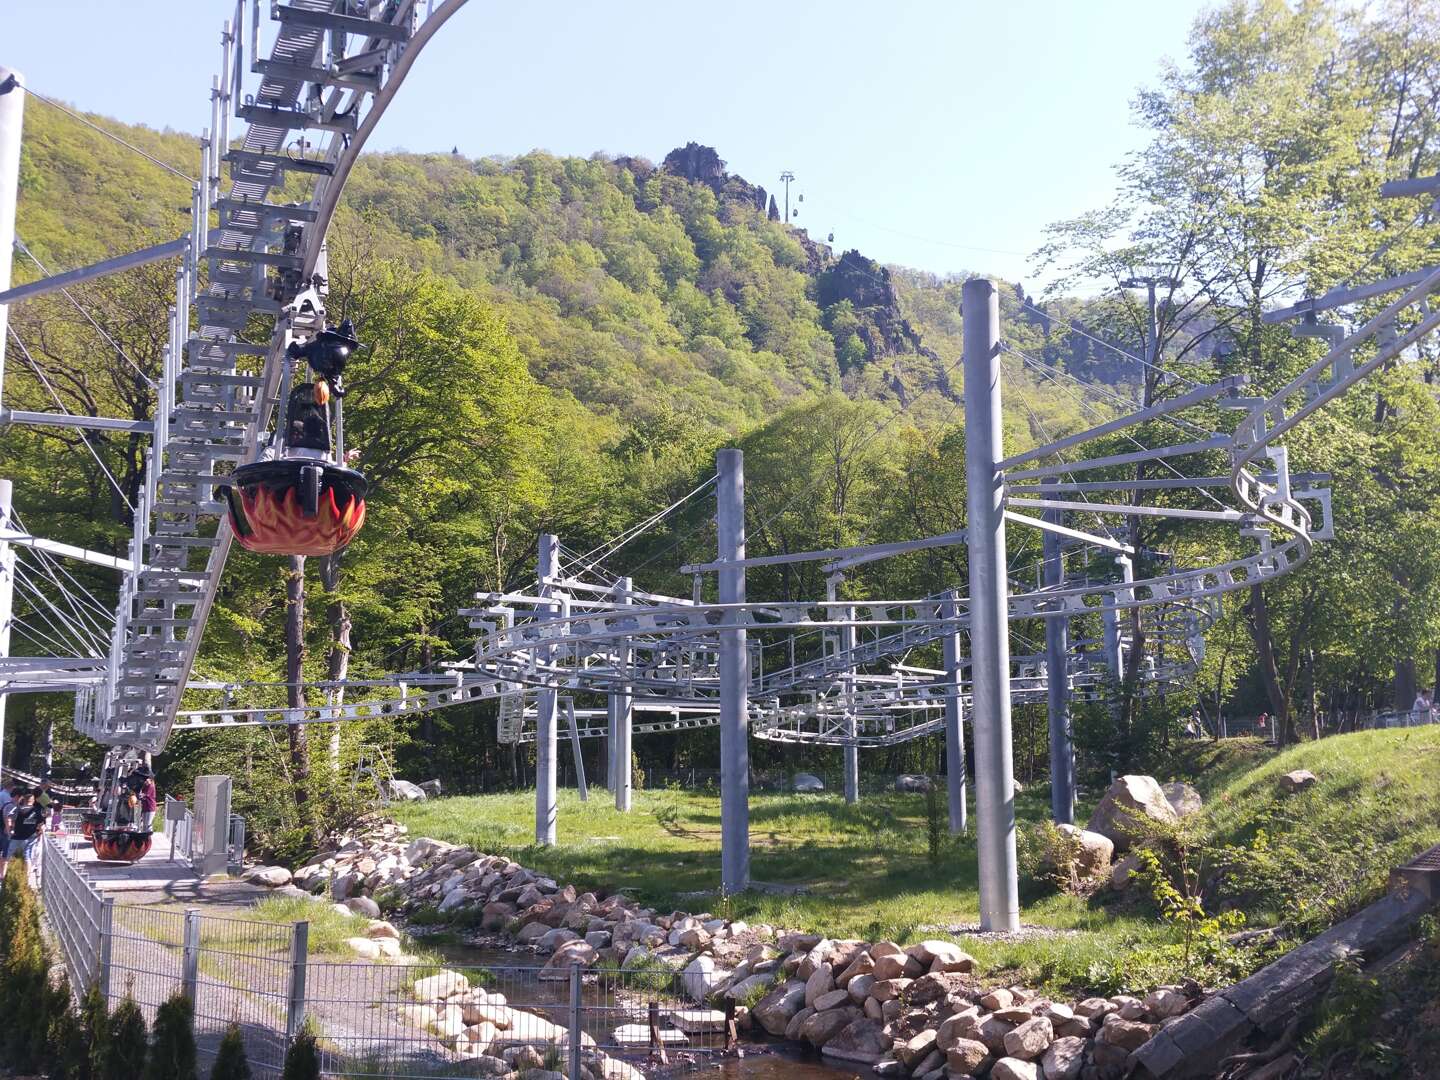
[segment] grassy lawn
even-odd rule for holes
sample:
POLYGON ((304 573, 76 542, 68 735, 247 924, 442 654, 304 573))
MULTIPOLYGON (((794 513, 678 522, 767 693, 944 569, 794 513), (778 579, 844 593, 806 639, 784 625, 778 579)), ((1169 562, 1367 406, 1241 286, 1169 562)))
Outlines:
MULTIPOLYGON (((391 808, 410 831, 508 856, 576 887, 623 889, 658 910, 704 911, 838 936, 905 941, 945 934, 937 928, 979 922, 974 834, 947 841, 938 866, 928 856, 926 799, 922 794, 869 793, 853 808, 835 794, 752 794, 751 801, 752 879, 768 885, 797 887, 793 893, 758 891, 727 899, 718 896, 720 811, 717 793, 671 789, 637 792, 632 814, 618 814, 602 789, 585 804, 570 790, 560 792, 558 846, 533 846, 533 792, 443 799, 391 808)), ((1177 775, 1193 781, 1207 797, 1196 843, 1210 866, 1227 845, 1243 850, 1244 860, 1227 881, 1229 904, 1243 911, 1251 928, 1284 921, 1292 927, 1291 945, 1378 897, 1389 871, 1440 839, 1440 726, 1333 737, 1278 753, 1253 739, 1180 746, 1159 779, 1177 775), (1308 769, 1321 778, 1313 790, 1296 795, 1281 795, 1278 777, 1291 769, 1308 769)), ((964 944, 996 980, 1008 975, 1058 991, 1084 988, 1137 989, 1175 977, 1159 947, 1176 940, 1134 888, 1123 900, 1103 891, 1090 900, 1056 893, 1021 879, 1022 920, 1060 933, 1011 943, 965 937, 964 944)), ((1048 817, 1048 792, 1039 784, 1016 798, 1022 831, 1048 817)))
MULTIPOLYGON (((803 889, 790 895, 754 891, 725 901, 718 895, 720 811, 718 794, 684 790, 637 791, 632 813, 618 814, 605 791, 597 789, 586 804, 571 790, 560 792, 558 846, 546 849, 533 846, 533 792, 448 798, 390 808, 413 836, 426 835, 501 854, 577 887, 621 888, 659 910, 708 911, 789 928, 812 928, 837 936, 906 941, 946 935, 935 928, 979 922, 977 870, 974 833, 948 842, 938 869, 928 859, 925 796, 890 792, 865 795, 855 807, 833 794, 753 794, 751 798, 751 874, 757 882, 803 889)), ((1119 950, 1151 941, 1161 932, 1149 918, 1111 913, 1070 896, 1025 897, 1024 921, 1072 932, 1060 936, 1006 944, 967 939, 966 946, 986 967, 1015 971, 1035 981, 1069 983, 1119 950)), ((1016 801, 1021 821, 1036 822, 1048 815, 1048 795, 1026 791, 1016 801)))

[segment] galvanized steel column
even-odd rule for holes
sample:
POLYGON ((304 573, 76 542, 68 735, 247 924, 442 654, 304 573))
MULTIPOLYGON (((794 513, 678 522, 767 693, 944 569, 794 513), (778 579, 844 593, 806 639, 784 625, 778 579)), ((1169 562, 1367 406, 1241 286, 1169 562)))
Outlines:
MULTIPOLYGON (((748 755, 748 710, 749 662, 744 628, 719 631, 719 641, 722 832, 722 889, 727 895, 745 890, 749 886, 748 755)), ((717 515, 718 561, 730 564, 745 557, 743 452, 737 449, 723 449, 717 452, 717 515)), ((718 572, 719 601, 723 604, 745 603, 745 567, 722 567, 718 572)), ((728 617, 738 621, 738 613, 728 617)))
MULTIPOLYGON (((1074 824, 1074 757, 1069 710, 1068 656, 1068 615, 1060 614, 1045 619, 1046 642, 1049 739, 1052 805, 1052 818, 1056 824, 1074 824)), ((1046 530, 1043 534, 1044 585, 1059 588, 1065 580, 1060 535, 1046 530)), ((1049 509, 1043 512, 1045 520, 1055 524, 1063 524, 1063 510, 1049 509)), ((1046 477, 1042 483, 1058 483, 1058 478, 1046 477)))
MULTIPOLYGON (((854 702, 853 660, 850 656, 856 647, 856 631, 853 623, 840 627, 836 638, 838 652, 847 658, 846 672, 842 677, 844 688, 845 712, 843 724, 844 734, 848 741, 842 746, 843 780, 844 799, 847 804, 855 804, 858 800, 858 746, 853 742, 858 733, 854 702)), ((827 601, 833 603, 838 599, 838 587, 842 577, 837 574, 827 580, 827 601)), ((838 610, 839 616, 848 621, 854 619, 854 608, 848 606, 838 610)), ((833 617, 837 612, 831 609, 833 617)))
POLYGON ((968 547, 972 692, 973 696, 981 927, 987 931, 1015 931, 1019 926, 1008 648, 1008 586, 1003 511, 1003 477, 996 465, 1003 458, 1000 374, 998 291, 992 281, 976 278, 966 282, 962 291, 968 547))
MULTIPOLYGON (((24 92, 18 84, 24 81, 19 73, 0 65, 0 293, 10 289, 15 235, 14 231, 18 188, 18 175, 22 136, 24 92), (9 83, 10 89, 2 90, 9 83)), ((0 304, 0 405, 3 405, 3 381, 8 333, 8 305, 0 304)))
MULTIPOLYGON (((557 808, 558 708, 557 690, 542 689, 537 692, 537 730, 535 840, 538 845, 552 846, 556 843, 558 812, 557 808)), ((546 580, 558 576, 559 550, 558 538, 551 534, 542 534, 539 538, 537 573, 540 597, 550 597, 553 590, 546 580)), ((547 663, 553 656, 552 647, 544 647, 538 650, 541 663, 547 663)))
MULTIPOLYGON (((610 785, 614 795, 616 809, 626 813, 632 808, 632 755, 633 687, 627 681, 618 689, 612 691, 609 697, 610 740, 611 746, 610 771, 610 785)), ((634 651, 626 644, 616 649, 619 666, 628 674, 634 651)), ((633 602, 629 594, 633 587, 632 578, 618 579, 616 587, 623 595, 620 602, 627 605, 633 602)))
MULTIPOLYGON (((945 631, 942 638, 944 668, 946 673, 945 740, 949 827, 952 834, 964 834, 968 829, 967 780, 965 768, 965 744, 963 724, 962 682, 961 675, 962 665, 960 631, 957 625, 945 631)), ((940 614, 943 619, 958 619, 958 593, 950 590, 941 606, 940 614)))

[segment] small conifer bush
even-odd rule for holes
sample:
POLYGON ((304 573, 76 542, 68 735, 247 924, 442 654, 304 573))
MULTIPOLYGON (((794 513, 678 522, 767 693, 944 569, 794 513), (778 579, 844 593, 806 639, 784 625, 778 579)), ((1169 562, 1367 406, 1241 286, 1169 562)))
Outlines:
POLYGON ((232 1023, 228 1028, 219 1046, 215 1062, 210 1075, 210 1080, 252 1080, 252 1074, 245 1051, 239 1024, 232 1023))
POLYGON ((148 1048, 148 1039, 143 1014, 127 987, 126 995, 110 1015, 102 1058, 102 1069, 97 1080, 136 1080, 144 1075, 148 1048))
POLYGON ((158 1007, 153 1025, 146 1080, 197 1080, 196 1046, 194 1035, 194 1009, 189 999, 178 991, 158 1007))
POLYGON ((307 1019, 303 1028, 293 1041, 286 1054, 282 1074, 282 1080, 321 1080, 319 1053, 315 1031, 307 1019))

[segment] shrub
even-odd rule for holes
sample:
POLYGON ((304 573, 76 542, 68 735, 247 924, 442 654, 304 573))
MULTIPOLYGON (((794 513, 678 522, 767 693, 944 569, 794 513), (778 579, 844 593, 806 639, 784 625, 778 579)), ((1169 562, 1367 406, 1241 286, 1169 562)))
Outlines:
POLYGON ((97 1080, 132 1080, 143 1075, 147 1059, 148 1043, 145 1020, 128 987, 125 996, 109 1017, 106 1027, 106 1036, 102 1056, 102 1067, 97 1080))
POLYGON ((105 1055, 109 1032, 107 1004, 96 983, 92 983, 80 1003, 80 1029, 85 1043, 86 1061, 85 1075, 87 1080, 98 1080, 103 1075, 105 1055))
POLYGON ((48 1074, 49 1080, 91 1080, 91 1045, 90 1030, 84 1021, 72 998, 68 978, 62 975, 58 982, 49 988, 50 1000, 48 1011, 47 1050, 48 1074))
POLYGON ((210 1075, 210 1080, 252 1080, 252 1074, 244 1048, 242 1035, 238 1024, 232 1023, 228 1028, 219 1045, 215 1062, 210 1075))
POLYGON ((285 1057, 281 1080, 320 1080, 321 1075, 317 1037, 308 1019, 304 1027, 291 1044, 285 1057))
POLYGON ((159 1006, 155 1015, 146 1080, 197 1080, 196 1047, 194 1036, 194 1010, 189 998, 177 992, 159 1006))
POLYGON ((0 1014, 6 1018, 0 1033, 0 1047, 8 1064, 19 1071, 33 1071, 46 1061, 50 1028, 50 1011, 57 1002, 49 983, 50 956, 40 929, 38 901, 28 883, 24 864, 12 861, 0 894, 0 911, 3 915, 6 948, 0 976, 0 1014))

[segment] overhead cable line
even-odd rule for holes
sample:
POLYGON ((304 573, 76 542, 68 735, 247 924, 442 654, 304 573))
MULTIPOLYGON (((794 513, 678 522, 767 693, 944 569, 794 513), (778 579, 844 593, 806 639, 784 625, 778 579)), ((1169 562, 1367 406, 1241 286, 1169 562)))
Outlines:
MULTIPOLYGON (((103 329, 83 306, 73 297, 68 288, 60 288, 60 292, 90 324, 117 352, 152 390, 157 387, 157 383, 147 375, 110 334, 103 329)), ((17 235, 14 242, 17 249, 31 260, 42 273, 48 276, 51 272, 31 251, 17 235)))
POLYGON ((154 164, 193 185, 200 182, 159 159, 121 137, 101 127, 56 101, 38 93, 28 86, 20 83, 12 74, 11 79, 30 96, 57 109, 95 131, 129 149, 154 164))
MULTIPOLYGON (((64 415, 70 416, 74 415, 64 404, 40 366, 34 360, 12 325, 7 328, 27 361, 58 407, 64 415)), ((125 505, 133 513, 135 509, 116 479, 100 457, 83 430, 76 428, 77 434, 90 452, 95 461, 125 505)))

